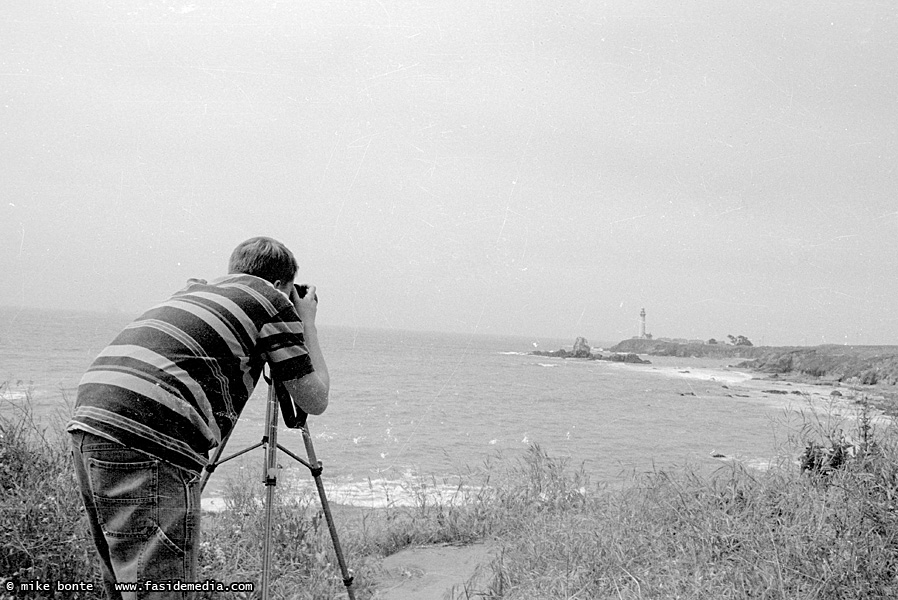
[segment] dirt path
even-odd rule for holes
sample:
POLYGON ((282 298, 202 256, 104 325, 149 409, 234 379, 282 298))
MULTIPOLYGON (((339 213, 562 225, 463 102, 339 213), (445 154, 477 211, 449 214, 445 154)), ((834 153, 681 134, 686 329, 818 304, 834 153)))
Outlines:
POLYGON ((408 548, 386 558, 382 563, 383 573, 377 583, 377 590, 372 600, 436 600, 466 598, 465 588, 472 592, 485 583, 485 573, 496 546, 488 542, 464 546, 452 545, 442 545, 408 548))

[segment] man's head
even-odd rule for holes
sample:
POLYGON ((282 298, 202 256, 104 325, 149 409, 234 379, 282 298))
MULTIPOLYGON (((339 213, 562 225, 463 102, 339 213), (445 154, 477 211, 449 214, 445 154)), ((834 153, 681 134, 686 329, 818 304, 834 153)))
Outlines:
POLYGON ((294 255, 284 244, 268 237, 255 237, 245 241, 237 246, 230 257, 228 269, 228 273, 243 273, 253 275, 264 279, 277 286, 292 285, 298 268, 294 255))

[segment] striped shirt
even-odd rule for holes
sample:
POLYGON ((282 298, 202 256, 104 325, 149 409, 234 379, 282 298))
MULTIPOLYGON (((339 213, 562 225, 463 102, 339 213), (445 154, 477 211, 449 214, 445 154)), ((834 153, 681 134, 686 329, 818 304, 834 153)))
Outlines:
POLYGON ((208 461, 207 454, 231 431, 256 384, 267 361, 274 377, 280 380, 296 379, 314 371, 304 341, 302 324, 290 300, 267 281, 251 275, 233 274, 208 282, 196 280, 128 325, 97 357, 79 383, 75 411, 67 426, 68 431, 82 430, 112 440, 198 473, 208 461))

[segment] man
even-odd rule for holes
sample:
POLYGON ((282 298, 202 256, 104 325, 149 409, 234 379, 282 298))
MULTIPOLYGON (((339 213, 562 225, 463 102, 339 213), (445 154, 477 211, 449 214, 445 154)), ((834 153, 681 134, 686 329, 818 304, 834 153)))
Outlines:
POLYGON ((134 320, 97 357, 80 382, 74 414, 66 429, 72 434, 75 469, 109 598, 180 597, 180 593, 135 594, 116 591, 116 582, 175 581, 196 581, 200 518, 199 477, 211 451, 231 431, 267 363, 273 377, 284 383, 296 407, 310 414, 321 414, 328 405, 329 377, 316 330, 317 298, 313 286, 301 297, 293 283, 298 268, 294 256, 280 241, 258 236, 239 245, 231 254, 227 276, 212 281, 190 280, 188 286, 134 320))

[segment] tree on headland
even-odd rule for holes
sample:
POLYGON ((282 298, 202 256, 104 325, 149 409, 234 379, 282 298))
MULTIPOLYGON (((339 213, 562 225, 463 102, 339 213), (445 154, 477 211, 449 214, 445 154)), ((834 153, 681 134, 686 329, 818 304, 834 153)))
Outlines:
POLYGON ((731 345, 738 346, 753 346, 752 342, 748 338, 743 335, 740 335, 736 337, 732 335, 728 335, 727 337, 731 345))

